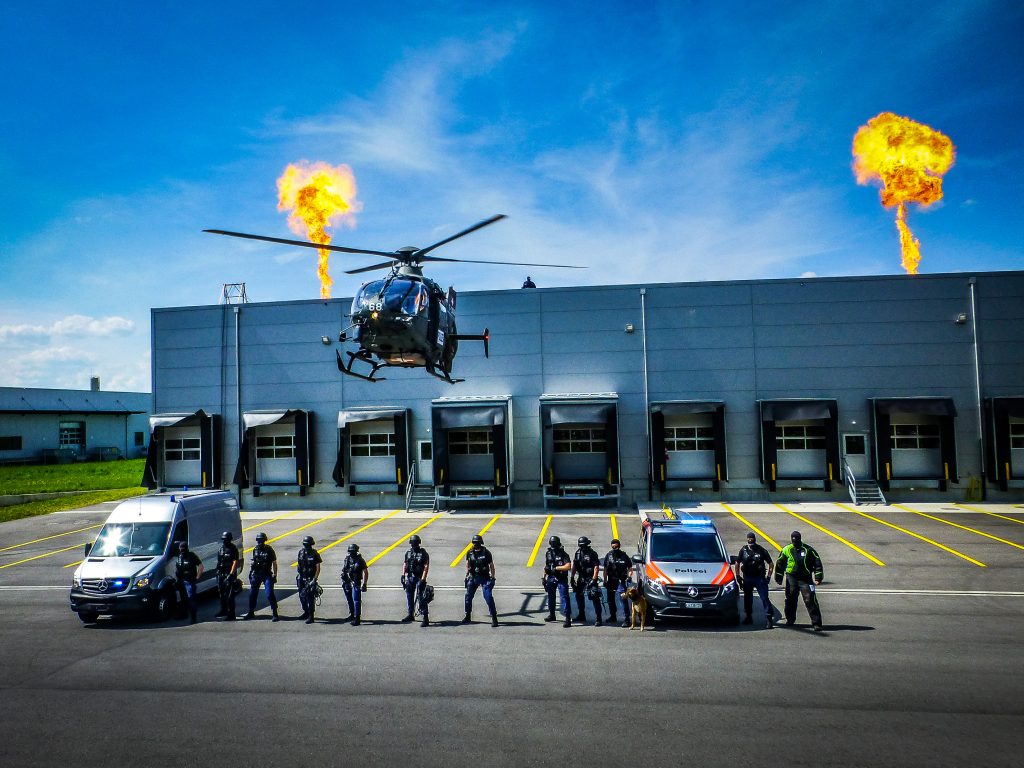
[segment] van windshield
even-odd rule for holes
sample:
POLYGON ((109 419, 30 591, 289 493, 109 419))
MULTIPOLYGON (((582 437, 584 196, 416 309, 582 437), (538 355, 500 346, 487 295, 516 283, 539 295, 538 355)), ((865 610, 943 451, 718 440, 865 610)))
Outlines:
POLYGON ((701 533, 685 531, 662 531, 651 535, 651 559, 657 561, 680 562, 722 562, 726 560, 717 536, 713 533, 701 533))
POLYGON ((170 527, 169 523, 108 523, 102 528, 90 553, 90 557, 119 557, 149 555, 155 556, 163 553, 166 546, 170 527))

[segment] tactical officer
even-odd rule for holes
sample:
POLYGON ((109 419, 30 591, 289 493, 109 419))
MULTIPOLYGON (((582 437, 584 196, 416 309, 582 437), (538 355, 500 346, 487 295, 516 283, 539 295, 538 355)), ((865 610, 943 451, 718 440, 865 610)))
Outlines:
POLYGON ((253 618, 260 588, 264 588, 269 603, 272 609, 273 621, 278 621, 278 605, 274 588, 277 578, 278 565, 275 550, 266 543, 268 539, 266 532, 259 532, 256 537, 256 545, 252 551, 251 564, 249 576, 250 585, 249 608, 244 618, 249 619, 253 618))
POLYGON ((569 573, 572 567, 572 561, 565 550, 558 536, 552 536, 549 540, 549 547, 546 551, 543 584, 548 596, 548 603, 549 613, 545 620, 549 622, 556 621, 556 593, 560 600, 564 617, 563 626, 567 628, 571 626, 571 606, 569 600, 568 589, 569 573))
POLYGON ((195 624, 197 620, 197 608, 196 585, 198 580, 204 572, 204 567, 197 555, 189 550, 186 542, 182 541, 178 544, 179 552, 176 562, 176 580, 182 603, 187 606, 191 624, 195 624))
POLYGON ((601 597, 597 580, 600 567, 600 559, 596 552, 591 548, 589 538, 582 536, 578 540, 578 548, 573 558, 571 574, 572 586, 575 593, 578 612, 575 620, 580 623, 586 624, 585 607, 585 597, 589 597, 594 605, 596 618, 595 626, 603 625, 602 616, 601 597))
POLYGON ((822 617, 816 594, 816 586, 823 582, 823 565, 819 555, 813 548, 803 542, 800 531, 792 531, 791 536, 791 544, 784 547, 776 563, 775 579, 780 585, 785 577, 785 615, 787 627, 795 623, 797 594, 801 595, 810 617, 815 632, 822 632, 822 617))
POLYGON ((411 622, 414 618, 414 602, 418 601, 420 612, 422 617, 421 626, 425 627, 429 624, 427 603, 423 599, 423 590, 426 584, 429 567, 429 556, 427 552, 421 545, 421 538, 414 534, 409 539, 410 548, 406 553, 403 565, 401 580, 407 598, 408 612, 402 621, 411 622))
POLYGON ((215 615, 216 619, 226 617, 233 622, 236 618, 236 599, 234 587, 239 557, 238 549, 233 543, 233 534, 229 531, 224 531, 221 536, 222 545, 217 557, 217 579, 220 602, 220 609, 215 615))
POLYGON ((617 607, 620 600, 622 605, 624 620, 621 627, 629 627, 629 609, 625 595, 627 581, 631 578, 633 570, 633 564, 628 555, 621 551, 621 543, 617 538, 610 541, 611 550, 606 554, 603 563, 605 583, 611 624, 615 624, 617 620, 617 607))
POLYGON ((472 547, 466 557, 466 572, 465 616, 462 623, 471 623, 472 602, 478 588, 482 588, 484 600, 490 612, 492 627, 498 627, 497 614, 492 592, 495 582, 495 568, 492 555, 484 545, 482 536, 474 535, 472 539, 472 547))
POLYGON ((772 628, 774 609, 769 598, 769 584, 774 568, 770 553, 758 544, 754 532, 748 532, 746 545, 742 547, 736 559, 735 568, 735 575, 742 586, 745 616, 742 624, 752 624, 752 590, 756 589, 765 611, 767 628, 772 628))
POLYGON ((359 546, 353 543, 348 545, 346 557, 342 567, 341 576, 342 585, 350 613, 344 621, 351 621, 353 626, 359 626, 361 617, 361 594, 367 590, 368 576, 368 566, 359 551, 359 546))
POLYGON ((310 536, 305 536, 302 541, 302 547, 297 556, 297 575, 296 580, 300 604, 303 609, 302 617, 307 624, 312 624, 314 620, 315 608, 319 590, 318 578, 320 573, 322 559, 319 553, 314 547, 314 539, 310 536))

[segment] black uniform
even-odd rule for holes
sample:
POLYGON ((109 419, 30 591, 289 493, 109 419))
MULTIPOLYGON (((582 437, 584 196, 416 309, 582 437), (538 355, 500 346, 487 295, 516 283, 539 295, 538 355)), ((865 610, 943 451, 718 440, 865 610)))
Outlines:
POLYGON ((593 581, 594 568, 600 566, 600 559, 596 552, 588 545, 577 549, 573 559, 573 580, 572 587, 575 594, 578 611, 576 621, 585 623, 585 597, 589 595, 594 606, 597 624, 602 624, 602 612, 600 592, 588 589, 593 581))
POLYGON ((251 554, 251 565, 249 577, 251 589, 249 599, 249 615, 253 614, 257 603, 259 590, 263 587, 272 610, 274 619, 278 617, 278 606, 274 589, 274 581, 272 564, 276 562, 276 552, 269 544, 257 543, 251 554))
POLYGON ((196 623, 197 617, 196 585, 198 578, 199 567, 201 562, 197 555, 191 551, 180 552, 176 560, 175 568, 177 585, 183 605, 186 605, 192 623, 196 623))
POLYGON ((603 562, 605 585, 611 622, 617 622, 617 599, 622 601, 624 617, 628 616, 629 612, 624 594, 632 562, 629 557, 620 549, 612 549, 606 555, 603 562))
POLYGON ((465 608, 467 620, 471 613, 473 598, 478 588, 482 589, 484 599, 492 618, 492 623, 496 624, 496 608, 492 593, 494 582, 490 575, 490 566, 494 559, 486 547, 482 546, 478 549, 471 548, 466 557, 469 566, 466 581, 465 608))
POLYGON ((563 547, 556 550, 550 546, 545 555, 544 586, 548 596, 549 621, 555 621, 556 601, 556 595, 560 598, 562 609, 566 622, 571 622, 571 608, 568 595, 569 570, 556 570, 556 568, 571 563, 571 559, 563 547))
POLYGON ((319 553, 314 547, 304 547, 299 552, 297 558, 297 586, 300 604, 303 609, 303 617, 311 622, 314 617, 318 583, 316 577, 317 565, 323 562, 319 553))
POLYGON ((774 613, 774 609, 769 599, 768 590, 767 569, 772 560, 771 554, 757 543, 752 544, 748 543, 741 548, 737 558, 742 578, 742 587, 744 604, 745 622, 751 616, 754 590, 758 592, 767 618, 770 624, 774 613))
POLYGON ((351 617, 358 622, 361 616, 361 597, 364 573, 367 569, 367 564, 362 555, 357 552, 347 554, 342 567, 341 576, 343 590, 345 594, 351 617))
POLYGON ((225 616, 231 620, 235 619, 235 609, 234 575, 232 571, 233 565, 238 561, 239 555, 237 547, 231 541, 225 541, 217 556, 217 571, 218 589, 220 600, 220 611, 216 614, 218 617, 225 616))
POLYGON ((404 588, 406 593, 408 609, 407 619, 412 620, 414 613, 414 603, 418 602, 419 610, 424 623, 429 623, 427 603, 423 599, 423 589, 425 585, 424 574, 429 565, 429 554, 421 547, 416 549, 410 548, 405 554, 405 579, 404 588))

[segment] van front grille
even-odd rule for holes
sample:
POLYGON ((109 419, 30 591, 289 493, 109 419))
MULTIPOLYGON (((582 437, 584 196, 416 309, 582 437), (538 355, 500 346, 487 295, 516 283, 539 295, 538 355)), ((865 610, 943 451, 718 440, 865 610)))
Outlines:
POLYGON ((718 598, 720 587, 713 585, 693 585, 693 589, 696 590, 696 594, 692 595, 687 592, 692 588, 690 586, 674 585, 666 586, 667 595, 674 600, 679 602, 694 601, 706 601, 718 598))
POLYGON ((127 590, 131 583, 131 578, 107 578, 97 579, 82 579, 82 589, 87 592, 98 594, 115 594, 127 590))

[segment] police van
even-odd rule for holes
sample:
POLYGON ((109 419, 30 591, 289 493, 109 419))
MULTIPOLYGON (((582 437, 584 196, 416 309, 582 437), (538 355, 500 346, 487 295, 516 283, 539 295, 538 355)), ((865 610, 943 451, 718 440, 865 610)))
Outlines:
POLYGON ((205 571, 197 586, 197 592, 216 588, 216 568, 222 533, 230 530, 241 553, 243 546, 239 505, 234 495, 225 491, 158 492, 123 501, 112 511, 93 543, 85 544, 85 558, 73 575, 69 606, 85 624, 95 622, 100 615, 149 614, 165 620, 176 615, 179 596, 174 576, 179 542, 184 541, 202 561, 205 571))
POLYGON ((739 591, 723 541, 711 518, 693 516, 682 510, 671 511, 665 508, 663 518, 640 509, 641 528, 637 553, 633 557, 640 587, 649 607, 649 619, 691 616, 718 617, 731 624, 737 624, 740 618, 739 591))

